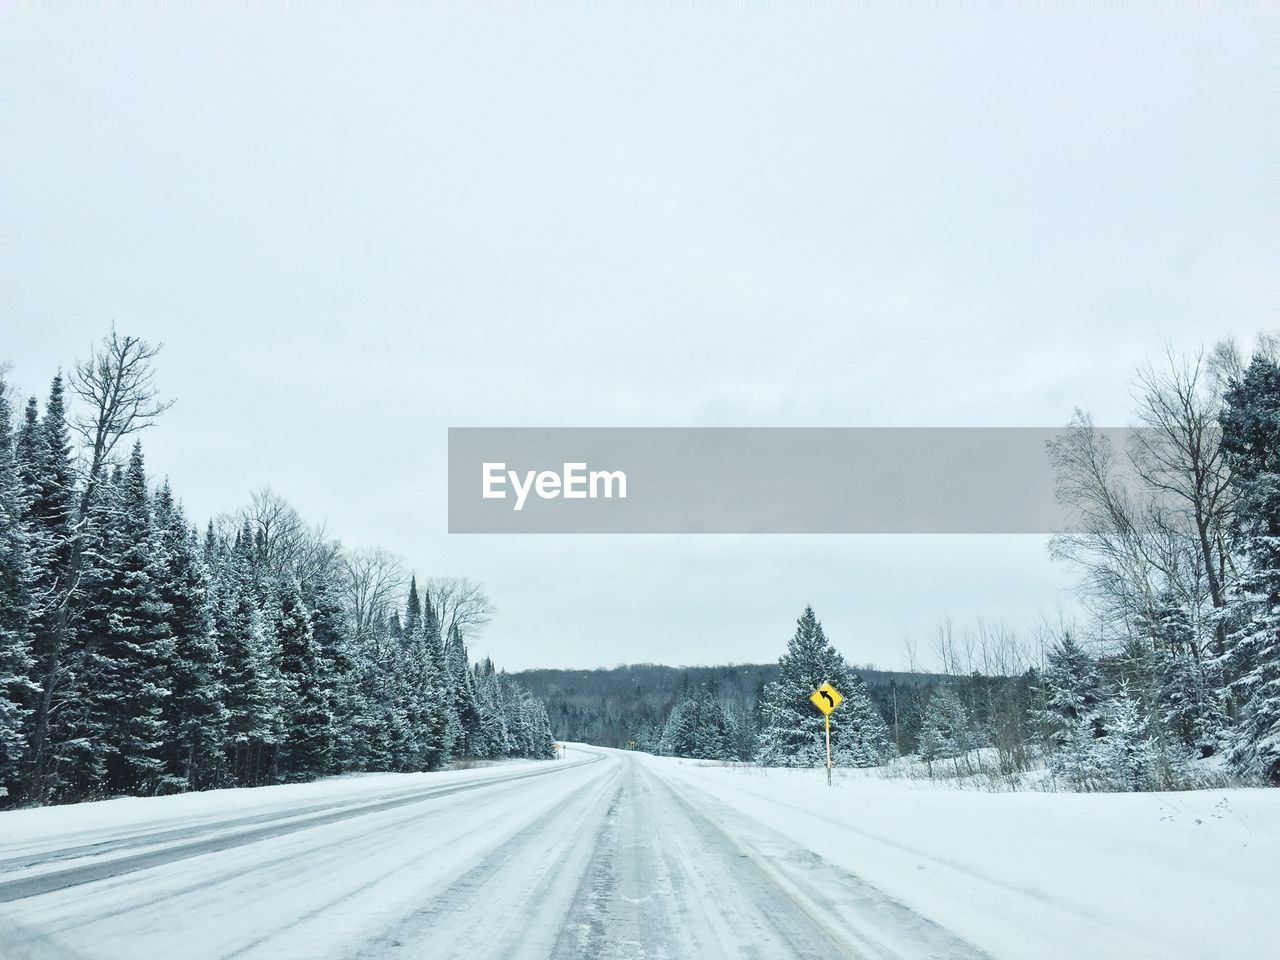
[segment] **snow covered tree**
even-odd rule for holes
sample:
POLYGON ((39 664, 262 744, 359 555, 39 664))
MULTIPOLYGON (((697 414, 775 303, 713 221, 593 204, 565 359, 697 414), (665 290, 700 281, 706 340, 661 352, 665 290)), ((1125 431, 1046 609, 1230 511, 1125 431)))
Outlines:
POLYGON ((735 760, 736 754, 733 725, 713 683, 705 687, 688 690, 672 709, 661 735, 659 746, 661 752, 670 756, 719 760, 735 760))
POLYGON ((810 694, 824 682, 831 682, 846 699, 831 716, 832 756, 839 765, 870 766, 884 762, 896 754, 886 724, 867 695, 863 681, 847 669, 843 658, 828 641, 811 607, 806 607, 785 653, 779 660, 779 679, 767 686, 761 705, 762 726, 758 757, 762 763, 781 766, 825 766, 824 719, 809 700, 810 694))
POLYGON ((1102 697, 1102 687, 1095 662, 1068 632, 1047 655, 1047 663, 1039 678, 1043 708, 1040 712, 1040 718, 1046 729, 1050 749, 1063 745, 1076 736, 1081 721, 1093 728, 1096 736, 1102 732, 1097 709, 1102 697))
POLYGON ((416 577, 411 577, 410 588, 406 608, 406 615, 404 625, 404 634, 410 634, 419 628, 422 622, 423 612, 416 581, 416 577))
POLYGON ((27 798, 41 802, 48 794, 53 756, 50 727, 54 705, 71 679, 69 630, 73 589, 78 582, 75 495, 75 479, 66 416, 63 380, 60 374, 53 379, 43 419, 33 398, 28 402, 14 451, 23 493, 24 521, 28 533, 32 578, 32 596, 38 599, 31 622, 33 665, 28 744, 27 798))
POLYGON ((226 713, 226 757, 228 770, 240 786, 259 783, 264 756, 275 741, 275 707, 266 629, 261 610, 257 602, 252 571, 252 542, 242 534, 216 570, 214 607, 215 626, 222 655, 222 672, 226 713))
POLYGON ((339 772, 348 768, 351 750, 349 727, 353 713, 353 705, 349 698, 353 687, 349 682, 354 666, 353 632, 341 602, 338 588, 325 576, 317 576, 303 583, 301 587, 304 602, 309 610, 317 661, 317 678, 324 701, 328 704, 332 725, 328 772, 339 772))
POLYGON ((1225 660, 1234 678, 1232 689, 1241 706, 1241 719, 1230 754, 1237 765, 1280 785, 1280 364, 1261 354, 1255 357, 1243 374, 1229 385, 1221 418, 1223 453, 1232 471, 1232 484, 1238 494, 1236 533, 1244 548, 1246 566, 1238 585, 1238 595, 1245 609, 1225 660))
POLYGON ((476 749, 479 757, 493 759, 509 755, 513 752, 501 690, 492 660, 487 658, 479 664, 474 672, 474 685, 477 707, 480 714, 480 735, 476 749))
POLYGON ((422 629, 421 691, 420 736, 423 743, 422 768, 429 771, 441 768, 452 759, 457 730, 457 723, 439 624, 428 604, 422 629))
POLYGON ((1110 789, 1132 791, 1152 789, 1161 785, 1160 752, 1136 701, 1130 696, 1127 686, 1122 684, 1114 696, 1104 702, 1102 716, 1105 735, 1093 744, 1097 755, 1096 764, 1110 789))
POLYGON ((332 746, 332 720, 321 677, 321 663, 316 646, 309 614, 303 603, 300 589, 295 582, 281 586, 279 613, 276 626, 280 652, 281 702, 283 736, 280 748, 279 773, 287 780, 308 780, 327 772, 332 746))
POLYGON ((161 713, 169 692, 166 672, 174 643, 160 617, 160 604, 152 562, 152 526, 150 501, 141 447, 136 443, 112 499, 105 499, 96 539, 87 550, 84 574, 86 607, 82 623, 84 654, 81 688, 92 716, 87 735, 104 757, 104 784, 107 791, 129 794, 149 794, 159 788, 164 770, 164 726, 161 713))
POLYGON ((956 763, 956 773, 960 773, 960 759, 964 760, 966 771, 973 772, 969 755, 979 744, 969 713, 953 687, 947 683, 942 683, 935 688, 926 706, 920 733, 920 755, 927 762, 930 775, 933 775, 933 760, 954 759, 956 763))
POLYGON ((1208 666, 1187 650, 1174 651, 1162 665, 1159 698, 1162 725, 1174 739, 1204 758, 1214 754, 1228 727, 1228 719, 1221 692, 1208 676, 1208 666))
POLYGON ((196 790, 215 785, 220 781, 226 718, 219 649, 214 628, 207 570, 199 554, 195 533, 187 525, 181 506, 175 502, 167 480, 156 493, 152 545, 152 558, 160 624, 172 647, 167 671, 170 694, 163 706, 167 782, 180 789, 196 790))
POLYGON ((484 747, 483 719, 477 702, 473 676, 468 661, 467 650, 460 633, 455 627, 447 639, 445 646, 446 673, 450 686, 453 710, 457 723, 457 733, 454 752, 456 756, 470 758, 479 756, 478 750, 484 747))
POLYGON ((33 575, 26 524, 24 520, 24 493, 15 456, 11 406, 6 382, 0 377, 0 802, 21 795, 21 764, 25 748, 25 733, 33 687, 30 678, 33 662, 31 653, 34 601, 31 592, 33 575))

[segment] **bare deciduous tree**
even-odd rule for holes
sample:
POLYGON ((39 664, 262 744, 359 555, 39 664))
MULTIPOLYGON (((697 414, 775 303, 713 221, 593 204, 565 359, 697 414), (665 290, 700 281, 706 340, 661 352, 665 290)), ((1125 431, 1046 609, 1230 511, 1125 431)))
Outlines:
POLYGON ((1225 607, 1229 559, 1227 524, 1232 508, 1229 470, 1222 456, 1219 420, 1221 395, 1205 388, 1207 377, 1203 351, 1186 359, 1167 352, 1165 367, 1147 366, 1139 372, 1139 417, 1144 429, 1135 433, 1131 458, 1137 473, 1150 489, 1171 499, 1173 507, 1161 519, 1175 535, 1179 526, 1189 526, 1200 554, 1197 572, 1203 575, 1214 609, 1225 607))
POLYGON ((344 579, 344 551, 340 540, 329 536, 324 523, 308 524, 293 506, 269 488, 264 487, 252 493, 249 504, 236 512, 220 514, 215 520, 215 528, 220 539, 229 544, 247 526, 259 559, 273 574, 291 577, 302 583, 312 579, 323 579, 338 583, 344 579))
POLYGON ((71 380, 71 388, 87 409, 73 420, 73 425, 88 449, 89 462, 80 504, 81 515, 86 512, 104 467, 120 439, 151 426, 157 418, 172 406, 174 400, 161 400, 154 382, 153 362, 164 344, 153 345, 140 338, 119 334, 113 324, 110 333, 92 350, 88 359, 77 364, 71 380))
POLYGON ((1065 436, 1050 447, 1059 499, 1075 509, 1077 527, 1052 541, 1053 555, 1077 562, 1084 571, 1083 600, 1097 619, 1100 641, 1137 641, 1158 622, 1161 598, 1172 597, 1191 619, 1197 633, 1192 652, 1198 657, 1203 644, 1211 642, 1219 654, 1224 649, 1223 625, 1215 612, 1224 608, 1234 571, 1227 537, 1233 508, 1229 472, 1221 454, 1218 416, 1221 397, 1219 383, 1240 361, 1232 344, 1220 344, 1207 358, 1203 351, 1186 358, 1167 352, 1164 364, 1140 369, 1135 384, 1139 425, 1124 453, 1113 450, 1109 438, 1095 429, 1089 417, 1078 411, 1065 436))
POLYGON ((388 614, 403 594, 407 580, 403 565, 397 557, 385 550, 376 548, 356 550, 344 556, 344 586, 345 600, 357 640, 362 643, 377 642, 376 627, 388 614))
POLYGON ((463 637, 475 636, 489 621, 496 609, 480 585, 467 578, 435 577, 426 581, 424 585, 433 609, 440 624, 442 636, 449 638, 455 630, 463 637))

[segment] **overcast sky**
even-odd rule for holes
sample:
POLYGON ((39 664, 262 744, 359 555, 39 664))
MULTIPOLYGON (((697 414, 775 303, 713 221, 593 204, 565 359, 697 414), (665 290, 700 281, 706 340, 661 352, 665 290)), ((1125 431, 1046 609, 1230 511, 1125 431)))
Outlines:
POLYGON ((1073 573, 1052 564, 1039 537, 447 537, 445 432, 449 426, 1042 426, 1062 424, 1078 404, 1109 425, 1129 422, 1131 370, 1167 342, 1184 349, 1274 326, 1274 14, 1216 11, 1205 5, 1098 4, 1102 14, 1002 11, 898 15, 887 4, 649 5, 549 4, 438 8, 304 5, 272 14, 240 4, 142 11, 8 5, 0 13, 0 281, 5 311, 0 351, 19 387, 43 392, 54 369, 83 354, 114 318, 121 330, 165 342, 158 380, 179 402, 145 441, 151 470, 170 477, 195 520, 237 506, 267 484, 352 545, 385 545, 422 574, 466 574, 487 584, 500 614, 474 649, 510 668, 772 660, 807 602, 851 661, 902 666, 904 634, 925 638, 944 615, 1025 625, 1067 601, 1073 573))

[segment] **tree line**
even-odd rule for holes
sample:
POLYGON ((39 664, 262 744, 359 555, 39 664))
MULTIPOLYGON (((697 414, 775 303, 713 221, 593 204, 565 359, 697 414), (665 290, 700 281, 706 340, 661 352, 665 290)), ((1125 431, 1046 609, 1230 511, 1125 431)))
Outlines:
POLYGON ((420 584, 382 550, 350 551, 268 491, 256 494, 249 506, 196 532, 167 481, 153 484, 137 437, 169 407, 156 396, 152 367, 158 348, 113 330, 87 361, 53 378, 43 410, 34 396, 19 404, 0 377, 0 804, 19 805, 307 780, 347 771, 428 771, 460 759, 554 756, 545 705, 489 661, 470 663, 465 638, 487 620, 492 608, 480 587, 466 580, 436 579, 420 584))

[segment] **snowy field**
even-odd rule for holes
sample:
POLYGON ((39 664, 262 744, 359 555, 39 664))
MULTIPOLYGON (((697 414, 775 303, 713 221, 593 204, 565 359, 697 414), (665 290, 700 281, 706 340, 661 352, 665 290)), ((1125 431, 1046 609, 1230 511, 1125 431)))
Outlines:
POLYGON ((68 960, 260 958, 315 960, 358 958, 761 958, 782 957, 1216 958, 1270 956, 1280 935, 1273 872, 1280 859, 1280 791, 1226 790, 1170 794, 986 793, 840 771, 829 790, 822 772, 720 766, 570 745, 565 761, 508 764, 428 775, 372 775, 293 786, 107 802, 0 814, 0 957, 8 960, 68 960))

